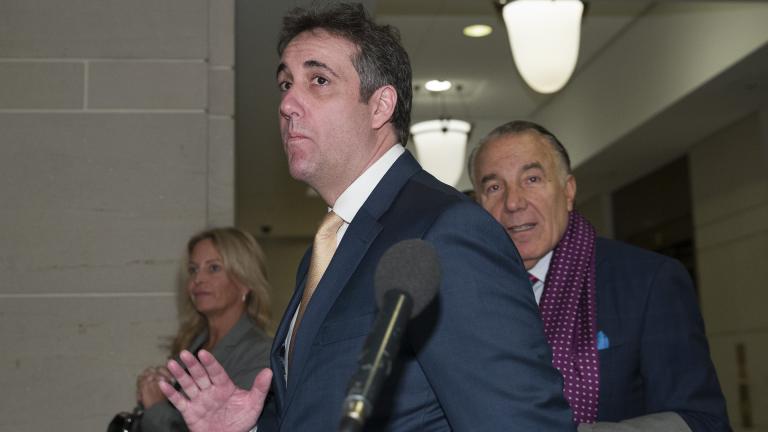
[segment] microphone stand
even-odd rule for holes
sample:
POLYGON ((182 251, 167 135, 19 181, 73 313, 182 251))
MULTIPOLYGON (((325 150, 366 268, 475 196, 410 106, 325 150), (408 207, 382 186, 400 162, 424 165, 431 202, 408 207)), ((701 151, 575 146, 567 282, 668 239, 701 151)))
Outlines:
POLYGON ((358 363, 358 369, 351 379, 348 395, 343 404, 343 415, 339 428, 339 432, 360 432, 367 418, 371 413, 374 404, 383 383, 391 371, 393 359, 397 357, 403 333, 410 317, 413 304, 411 297, 407 293, 397 290, 390 290, 384 295, 382 308, 379 312, 373 328, 366 341, 358 363))

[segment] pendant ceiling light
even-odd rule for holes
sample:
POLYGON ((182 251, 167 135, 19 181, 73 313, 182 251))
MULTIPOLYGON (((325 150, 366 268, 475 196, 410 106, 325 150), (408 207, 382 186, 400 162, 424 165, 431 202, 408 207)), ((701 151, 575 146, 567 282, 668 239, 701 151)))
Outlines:
POLYGON ((502 9, 502 14, 506 27, 514 60, 519 72, 527 84, 537 92, 546 94, 558 91, 566 84, 573 72, 576 64, 579 50, 581 20, 584 7, 580 0, 516 0, 505 4, 502 9))
POLYGON ((440 119, 420 122, 413 125, 410 129, 415 146, 418 160, 424 169, 441 181, 453 186, 457 185, 463 171, 468 137, 471 128, 470 123, 461 120, 449 119, 440 119))

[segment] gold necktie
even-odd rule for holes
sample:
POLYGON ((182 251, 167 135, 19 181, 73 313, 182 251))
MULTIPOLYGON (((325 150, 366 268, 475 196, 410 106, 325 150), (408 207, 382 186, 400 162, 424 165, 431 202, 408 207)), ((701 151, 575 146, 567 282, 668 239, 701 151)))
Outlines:
POLYGON ((315 236, 313 246, 311 260, 304 291, 292 333, 288 356, 290 365, 295 344, 297 332, 306 308, 318 284, 329 264, 335 252, 337 244, 337 233, 344 221, 335 212, 329 211, 323 220, 315 236))

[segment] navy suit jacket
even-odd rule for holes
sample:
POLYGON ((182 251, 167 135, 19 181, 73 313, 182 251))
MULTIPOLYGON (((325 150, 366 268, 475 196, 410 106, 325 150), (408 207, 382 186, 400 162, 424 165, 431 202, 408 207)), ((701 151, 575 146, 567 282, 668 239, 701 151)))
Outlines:
POLYGON ((283 342, 302 295, 309 259, 309 252, 298 267, 297 287, 275 336, 271 357, 274 376, 270 396, 259 423, 259 431, 336 431, 350 376, 355 372, 359 354, 377 313, 372 277, 380 257, 391 246, 404 239, 424 239, 436 247, 442 270, 442 280, 436 300, 409 324, 402 347, 365 431, 547 431, 574 430, 569 409, 561 393, 562 379, 551 365, 551 353, 546 343, 539 315, 521 259, 504 230, 480 207, 422 170, 408 151, 393 165, 351 222, 304 315, 297 337, 287 384, 284 379, 283 342))
POLYGON ((680 415, 693 431, 730 431, 725 404, 711 359, 702 320, 692 282, 684 267, 676 260, 619 242, 598 237, 596 247, 596 291, 598 328, 608 339, 609 348, 599 350, 600 374, 599 421, 617 421, 658 412, 673 411, 680 415))

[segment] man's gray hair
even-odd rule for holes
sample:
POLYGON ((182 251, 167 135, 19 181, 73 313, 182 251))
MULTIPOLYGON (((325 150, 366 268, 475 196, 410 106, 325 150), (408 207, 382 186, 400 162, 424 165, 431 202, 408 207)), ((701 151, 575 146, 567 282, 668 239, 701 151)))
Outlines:
POLYGON ((475 186, 474 170, 475 172, 475 162, 479 154, 483 151, 485 146, 490 142, 508 135, 516 135, 528 132, 534 132, 543 137, 548 141, 559 157, 563 169, 566 175, 572 174, 570 159, 566 149, 555 135, 543 126, 533 122, 522 120, 514 120, 499 126, 494 129, 479 142, 478 146, 474 149, 470 155, 468 163, 468 171, 471 182, 475 186))

